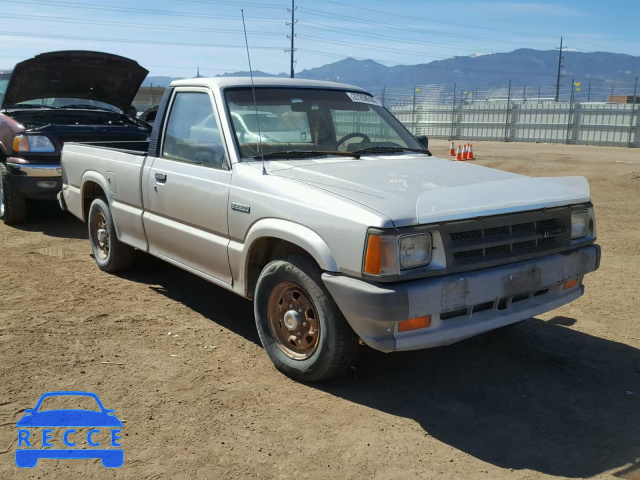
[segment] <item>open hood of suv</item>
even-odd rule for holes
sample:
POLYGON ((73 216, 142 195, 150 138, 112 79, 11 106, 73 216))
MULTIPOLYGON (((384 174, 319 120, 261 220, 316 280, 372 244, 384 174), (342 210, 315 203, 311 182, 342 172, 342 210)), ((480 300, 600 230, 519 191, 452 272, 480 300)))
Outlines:
POLYGON ((125 111, 131 104, 148 71, 131 59, 111 54, 89 51, 60 51, 41 54, 17 64, 14 69, 2 103, 2 108, 18 103, 43 98, 77 98, 100 101, 117 107, 125 111))

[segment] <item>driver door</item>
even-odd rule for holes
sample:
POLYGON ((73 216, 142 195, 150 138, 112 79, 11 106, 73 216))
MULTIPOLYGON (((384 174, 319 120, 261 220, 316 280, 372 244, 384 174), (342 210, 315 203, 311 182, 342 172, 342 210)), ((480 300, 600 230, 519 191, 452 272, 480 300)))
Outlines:
POLYGON ((144 218, 144 223, 149 243, 149 252, 209 279, 230 285, 232 281, 227 251, 229 240, 227 217, 231 175, 226 149, 221 134, 213 97, 207 89, 179 88, 174 92, 162 141, 160 157, 154 159, 146 176, 148 201, 144 218))

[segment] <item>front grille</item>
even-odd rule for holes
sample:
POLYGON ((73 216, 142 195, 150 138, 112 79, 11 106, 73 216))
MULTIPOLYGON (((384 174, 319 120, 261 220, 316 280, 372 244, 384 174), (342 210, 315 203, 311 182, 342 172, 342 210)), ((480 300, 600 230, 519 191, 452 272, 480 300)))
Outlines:
POLYGON ((507 310, 514 304, 520 302, 528 301, 535 297, 547 294, 550 289, 546 288, 534 292, 530 292, 502 298, 489 302, 487 302, 451 311, 440 313, 440 320, 448 320, 461 317, 468 317, 472 314, 494 309, 501 310, 507 310))
POLYGON ((443 226, 442 232, 448 267, 480 267, 486 264, 508 263, 526 257, 541 255, 553 250, 557 251, 571 246, 571 231, 570 208, 562 207, 554 209, 488 217, 482 219, 449 223, 443 226))

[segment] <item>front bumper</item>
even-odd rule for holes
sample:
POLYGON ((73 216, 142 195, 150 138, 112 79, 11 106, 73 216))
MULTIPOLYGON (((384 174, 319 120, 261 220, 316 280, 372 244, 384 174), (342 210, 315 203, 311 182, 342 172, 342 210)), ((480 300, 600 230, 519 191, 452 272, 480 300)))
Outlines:
POLYGON ((324 273, 322 279, 347 320, 358 335, 372 348, 387 352, 434 347, 451 343, 544 313, 576 299, 583 294, 582 276, 599 268, 600 247, 595 244, 571 251, 507 265, 463 273, 391 284, 371 283, 355 278, 324 273), (431 327, 398 333, 397 322, 431 314, 431 327), (563 283, 572 279, 579 279, 578 286, 564 290, 563 283))
POLYGON ((61 166, 58 164, 49 165, 20 163, 12 157, 7 158, 7 167, 10 174, 12 184, 27 198, 35 199, 52 200, 56 199, 56 194, 60 191, 62 186, 61 175, 61 166))

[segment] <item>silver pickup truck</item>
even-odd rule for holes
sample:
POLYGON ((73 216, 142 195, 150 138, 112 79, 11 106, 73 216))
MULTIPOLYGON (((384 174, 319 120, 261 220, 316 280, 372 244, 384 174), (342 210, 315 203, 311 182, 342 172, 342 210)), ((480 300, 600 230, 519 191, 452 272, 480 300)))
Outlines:
POLYGON ((148 146, 122 143, 106 148, 67 142, 63 149, 61 206, 88 223, 90 242, 98 267, 111 273, 131 267, 135 250, 149 253, 253 301, 258 332, 266 352, 279 370, 299 380, 320 381, 337 376, 351 365, 360 339, 373 348, 387 352, 445 345, 552 310, 583 295, 583 275, 598 269, 600 258, 588 185, 584 177, 531 178, 475 165, 432 157, 425 138, 417 139, 369 93, 357 87, 334 83, 284 79, 256 79, 254 88, 246 78, 176 80, 165 92, 148 146))

